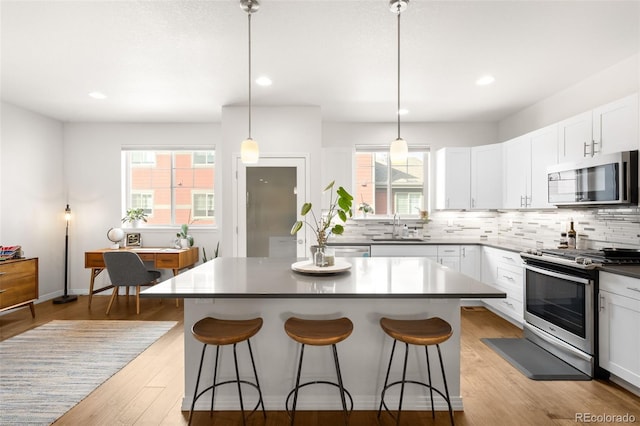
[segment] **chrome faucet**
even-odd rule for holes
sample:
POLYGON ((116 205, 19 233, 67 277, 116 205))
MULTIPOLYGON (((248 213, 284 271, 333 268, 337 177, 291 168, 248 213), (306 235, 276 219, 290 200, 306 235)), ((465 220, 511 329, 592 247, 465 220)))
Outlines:
POLYGON ((394 237, 398 236, 397 232, 396 231, 396 221, 397 223, 398 228, 400 228, 400 216, 396 213, 395 212, 393 216, 392 227, 392 237, 394 237))

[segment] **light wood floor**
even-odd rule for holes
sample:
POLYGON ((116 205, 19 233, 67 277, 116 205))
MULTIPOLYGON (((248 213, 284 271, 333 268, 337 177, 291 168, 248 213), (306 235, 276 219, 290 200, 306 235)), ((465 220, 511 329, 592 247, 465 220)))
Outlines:
MULTIPOLYGON (((575 413, 588 413, 592 415, 623 415, 629 412, 640 424, 640 398, 612 384, 596 380, 585 382, 549 381, 530 381, 480 341, 480 337, 507 337, 520 336, 520 330, 488 311, 470 311, 462 310, 462 374, 461 385, 465 411, 455 413, 456 425, 576 425, 575 413)), ((184 372, 183 359, 182 307, 177 308, 173 300, 160 301, 148 299, 141 302, 141 315, 135 315, 135 300, 132 296, 127 303, 122 295, 112 309, 108 318, 138 320, 176 320, 181 322, 142 354, 57 421, 55 425, 183 425, 187 423, 188 414, 181 411, 184 372)), ((0 341, 54 319, 104 319, 108 296, 95 296, 91 310, 87 306, 87 298, 83 296, 77 301, 62 306, 46 302, 36 306, 36 318, 32 319, 28 309, 18 309, 0 317, 0 341)), ((342 424, 341 412, 299 412, 296 425, 329 426, 342 424)), ((207 413, 196 413, 193 425, 242 425, 238 412, 216 412, 212 420, 207 413)), ((402 425, 448 425, 447 412, 438 412, 434 423, 429 412, 405 412, 402 418, 402 425)), ((393 425, 393 421, 384 414, 379 422, 375 412, 352 412, 350 426, 393 425)), ((285 412, 267 412, 267 421, 255 414, 247 424, 273 426, 288 424, 285 412)))

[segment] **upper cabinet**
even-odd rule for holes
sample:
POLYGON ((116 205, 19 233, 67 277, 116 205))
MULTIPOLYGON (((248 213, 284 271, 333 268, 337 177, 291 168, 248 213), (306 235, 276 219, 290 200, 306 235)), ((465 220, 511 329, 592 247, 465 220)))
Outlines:
POLYGON ((638 149, 638 95, 637 93, 593 110, 593 136, 595 152, 612 153, 638 149))
POLYGON ((548 203, 548 191, 546 169, 557 162, 557 127, 553 125, 527 134, 503 143, 503 168, 504 172, 503 187, 503 207, 507 209, 546 208, 554 207, 548 203))
POLYGON ((442 148, 436 152, 436 209, 456 209, 460 210, 469 209, 471 197, 470 185, 471 177, 471 152, 470 148, 465 147, 463 148, 442 148))
POLYGON ((481 146, 471 148, 471 209, 496 209, 502 207, 502 144, 493 144, 481 146))
POLYGON ((638 93, 626 97, 573 117, 558 123, 558 162, 570 162, 597 155, 601 153, 612 153, 622 151, 638 149, 638 93))

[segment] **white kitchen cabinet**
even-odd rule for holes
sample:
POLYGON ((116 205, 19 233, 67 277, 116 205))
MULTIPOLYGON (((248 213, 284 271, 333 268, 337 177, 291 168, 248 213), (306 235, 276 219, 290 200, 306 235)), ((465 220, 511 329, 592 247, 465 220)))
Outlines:
POLYGON ((640 326, 640 280, 633 278, 600 271, 599 280, 600 289, 599 298, 599 365, 614 375, 636 387, 640 387, 640 326))
POLYGON ((467 147, 459 148, 442 148, 436 152, 436 209, 457 209, 462 210, 470 208, 471 192, 470 184, 471 180, 471 149, 467 147))
POLYGON ((471 148, 471 209, 496 209, 502 207, 502 144, 493 144, 481 146, 471 148))
POLYGON ((553 208, 556 207, 548 202, 548 180, 546 169, 550 166, 558 163, 557 151, 558 139, 558 134, 557 125, 551 125, 530 133, 531 153, 530 173, 529 202, 528 207, 537 209, 542 208, 553 208))
POLYGON ((562 121, 558 125, 558 162, 560 163, 577 161, 591 155, 592 127, 592 112, 589 111, 562 121))
POLYGON ((612 153, 638 149, 638 93, 626 97, 597 108, 593 110, 593 139, 596 153, 612 153))
POLYGON ((460 254, 461 250, 459 245, 439 245, 437 248, 437 262, 443 265, 448 267, 453 270, 460 271, 460 254))
POLYGON ((613 153, 621 151, 638 149, 638 93, 601 106, 558 123, 558 163, 578 161, 586 157, 592 157, 601 153, 613 153))
POLYGON ((503 143, 503 169, 504 173, 503 180, 503 208, 510 209, 517 209, 529 207, 531 193, 531 142, 528 134, 503 143))
POLYGON ((478 245, 465 245, 460 247, 460 272, 477 280, 481 280, 481 253, 482 247, 478 245))
POLYGON ((524 319, 524 306, 523 302, 524 288, 524 282, 523 263, 518 253, 484 246, 482 250, 482 281, 506 293, 507 297, 504 299, 488 299, 484 300, 485 305, 491 310, 517 325, 522 326, 524 319))

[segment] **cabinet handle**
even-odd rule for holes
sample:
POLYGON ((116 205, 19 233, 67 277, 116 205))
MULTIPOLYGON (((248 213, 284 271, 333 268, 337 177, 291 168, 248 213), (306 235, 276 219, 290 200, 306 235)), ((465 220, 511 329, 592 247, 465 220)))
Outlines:
POLYGON ((588 146, 587 142, 584 142, 583 145, 583 157, 586 157, 590 154, 587 151, 587 146, 588 146))
POLYGON ((601 312, 605 310, 605 306, 606 304, 605 297, 602 295, 600 295, 600 304, 599 311, 601 312))
POLYGON ((625 287, 629 290, 637 292, 640 292, 640 289, 639 288, 629 287, 625 287))
POLYGON ((515 281, 515 279, 513 277, 509 276, 503 275, 503 279, 504 278, 510 281, 515 281))
POLYGON ((462 249, 462 256, 465 257, 466 257, 466 249, 464 246, 462 249))
POLYGON ((594 146, 600 144, 594 141, 596 140, 592 140, 591 143, 591 147, 592 157, 595 154, 600 152, 601 150, 596 151, 594 146))
POLYGON ((501 256, 505 259, 511 262, 514 262, 514 259, 510 257, 506 256, 501 256))
POLYGON ((513 308, 513 304, 507 301, 503 301, 504 304, 508 305, 508 306, 513 308))
POLYGON ((520 199, 520 207, 524 207, 525 205, 525 196, 524 198, 521 194, 520 199))
POLYGON ((472 208, 475 207, 475 200, 473 197, 471 200, 471 206, 472 208))
POLYGON ((525 196, 525 208, 528 207, 530 207, 532 202, 532 197, 530 196, 525 196))

